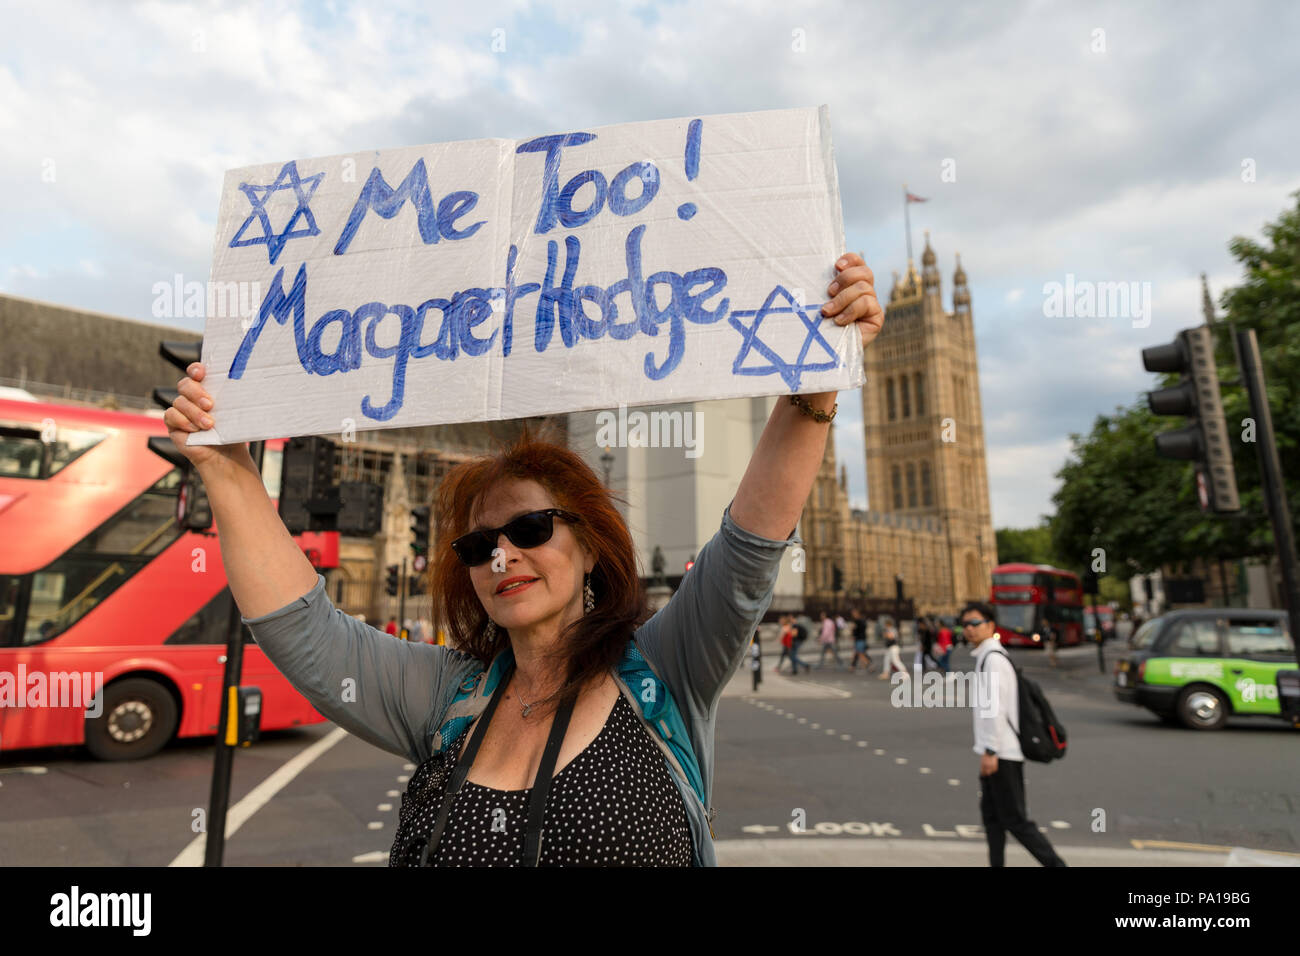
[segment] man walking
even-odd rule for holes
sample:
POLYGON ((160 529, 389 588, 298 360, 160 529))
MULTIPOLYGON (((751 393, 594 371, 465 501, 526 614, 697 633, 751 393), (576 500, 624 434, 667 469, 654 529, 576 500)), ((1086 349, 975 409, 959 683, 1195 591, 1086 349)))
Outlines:
POLYGON ((832 656, 837 668, 842 669, 843 665, 838 653, 837 641, 838 635, 836 621, 830 617, 827 611, 821 611, 820 633, 821 653, 818 666, 819 669, 824 667, 828 650, 832 656))
POLYGON ((1024 759, 1016 729, 1019 725, 1018 689, 1016 673, 996 633, 993 609, 984 602, 969 602, 960 615, 964 637, 973 644, 979 692, 973 709, 975 750, 980 756, 980 808, 989 848, 990 866, 1004 867, 1006 832, 1011 833, 1043 866, 1066 866, 1047 839, 1027 816, 1023 774, 1024 759))

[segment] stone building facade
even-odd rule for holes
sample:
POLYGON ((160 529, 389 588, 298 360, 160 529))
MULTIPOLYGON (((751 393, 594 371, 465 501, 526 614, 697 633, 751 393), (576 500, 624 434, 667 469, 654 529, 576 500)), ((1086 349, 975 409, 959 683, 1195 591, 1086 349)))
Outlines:
POLYGON ((897 577, 901 574, 905 596, 914 600, 919 613, 954 614, 965 600, 988 598, 992 568, 996 565, 996 542, 992 526, 974 330, 969 289, 959 257, 953 279, 953 311, 944 310, 937 261, 927 233, 919 276, 910 260, 904 277, 895 272, 882 332, 865 354, 866 382, 862 390, 869 511, 849 507, 844 468, 837 468, 833 437, 803 515, 808 567, 804 593, 806 607, 813 610, 895 597, 897 577), (843 590, 834 592, 834 567, 841 569, 843 590))

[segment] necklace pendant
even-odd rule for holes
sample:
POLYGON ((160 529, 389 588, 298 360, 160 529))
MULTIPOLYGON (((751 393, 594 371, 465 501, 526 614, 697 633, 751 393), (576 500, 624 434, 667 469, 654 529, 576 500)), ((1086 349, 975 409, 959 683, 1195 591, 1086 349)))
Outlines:
POLYGON ((530 704, 523 707, 522 710, 522 716, 525 717, 529 716, 533 705, 530 704))

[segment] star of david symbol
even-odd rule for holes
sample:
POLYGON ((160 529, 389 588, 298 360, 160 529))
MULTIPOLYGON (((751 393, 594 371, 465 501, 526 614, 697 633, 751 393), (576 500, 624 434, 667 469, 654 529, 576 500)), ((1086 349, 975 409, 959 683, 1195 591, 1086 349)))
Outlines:
POLYGON ((320 232, 309 206, 310 199, 324 176, 323 172, 301 180, 294 160, 284 165, 275 181, 271 185, 240 184, 240 188, 249 200, 252 210, 229 244, 230 248, 262 244, 266 244, 270 263, 275 264, 288 239, 317 236, 320 232), (280 233, 275 233, 265 208, 266 201, 279 190, 293 190, 297 200, 297 207, 280 233), (244 233, 256 221, 261 225, 262 234, 243 239, 244 233), (305 220, 304 225, 294 230, 300 220, 305 220))
POLYGON ((791 390, 799 388, 802 373, 831 370, 840 367, 839 357, 819 330, 821 318, 819 305, 801 305, 782 285, 776 285, 758 310, 733 310, 727 320, 742 336, 742 343, 733 365, 733 374, 756 375, 779 374, 791 390), (760 325, 770 314, 797 314, 808 330, 796 359, 791 362, 785 360, 759 338, 760 325), (814 363, 806 361, 808 354, 815 342, 829 357, 829 361, 814 363), (744 364, 753 352, 767 359, 767 364, 744 364), (753 317, 748 327, 740 321, 741 317, 753 317), (777 304, 780 297, 787 304, 777 304))

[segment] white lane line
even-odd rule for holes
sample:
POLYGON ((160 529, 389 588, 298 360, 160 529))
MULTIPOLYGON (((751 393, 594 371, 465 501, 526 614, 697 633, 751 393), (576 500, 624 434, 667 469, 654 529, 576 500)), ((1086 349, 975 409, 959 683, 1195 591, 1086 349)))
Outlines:
POLYGON ((869 745, 869 741, 864 740, 860 740, 856 742, 858 747, 866 747, 869 745))
POLYGON ((851 739, 851 735, 847 734, 841 734, 840 737, 841 739, 846 741, 851 739))
POLYGON ((808 722, 806 717, 801 717, 799 718, 798 719, 798 723, 802 724, 806 724, 808 722))
MULTIPOLYGON (((319 757, 347 736, 347 731, 337 727, 328 734, 290 759, 228 810, 225 836, 227 841, 262 807, 319 757)), ((203 865, 207 834, 200 834, 193 839, 168 866, 199 866, 203 865)))
POLYGON ((390 790, 386 792, 386 796, 391 798, 392 797, 400 797, 400 791, 394 790, 390 790))
POLYGON ((396 779, 398 783, 405 783, 409 782, 409 776, 403 775, 399 775, 396 779))
POLYGON ((960 783, 959 779, 954 778, 950 778, 947 782, 950 786, 958 786, 960 783))
POLYGON ((874 750, 874 755, 885 755, 886 750, 878 748, 874 750))
POLYGON ((383 812, 390 812, 392 809, 392 803, 382 803, 377 806, 378 811, 383 812))
POLYGON ((1050 826, 1057 829, 1066 829, 1070 828, 1070 824, 1066 821, 1054 820, 1050 822, 1050 826))
POLYGON ((372 821, 367 824, 368 829, 373 830, 378 830, 383 828, 384 824, 378 821, 372 821))
POLYGON ((931 774, 931 769, 927 767, 919 768, 919 773, 924 774, 931 774))
POLYGON ((825 735, 831 736, 835 735, 836 731, 833 729, 829 729, 825 730, 825 735))
POLYGON ((907 758, 899 757, 895 757, 895 764, 902 765, 907 763, 907 758))
POLYGON ((43 775, 48 773, 47 767, 42 766, 22 766, 16 767, 0 769, 0 774, 5 774, 9 773, 18 774, 43 775))
POLYGON ((412 771, 416 769, 415 765, 411 763, 405 763, 403 766, 403 770, 408 771, 412 771))
POLYGON ((813 723, 810 725, 810 729, 821 729, 819 723, 813 723))
POLYGON ((357 855, 352 858, 352 863, 372 863, 387 862, 390 857, 390 851, 373 851, 373 852, 357 855))

